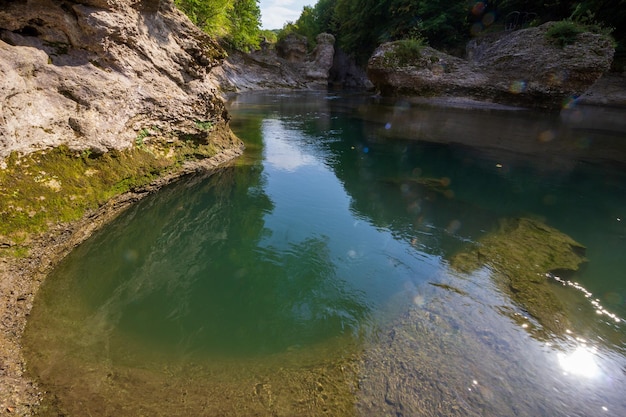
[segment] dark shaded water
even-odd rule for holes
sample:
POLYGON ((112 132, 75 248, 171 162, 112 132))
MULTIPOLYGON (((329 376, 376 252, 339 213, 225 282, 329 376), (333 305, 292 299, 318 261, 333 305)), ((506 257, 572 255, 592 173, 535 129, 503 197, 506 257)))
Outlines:
POLYGON ((626 316, 626 175, 624 165, 601 158, 624 159, 623 130, 601 129, 581 110, 573 109, 562 117, 528 112, 431 107, 403 102, 386 103, 363 96, 271 93, 241 96, 230 102, 233 128, 248 146, 245 157, 210 178, 193 177, 167 188, 137 204, 73 252, 47 280, 38 296, 24 339, 30 370, 56 398, 45 405, 42 415, 275 415, 284 416, 457 415, 461 416, 626 415, 626 332, 622 318, 626 316), (496 229, 500 218, 535 218, 585 244, 588 261, 564 286, 550 278, 551 290, 564 304, 572 327, 562 334, 551 334, 503 291, 488 266, 472 273, 460 273, 450 266, 451 257, 496 229))

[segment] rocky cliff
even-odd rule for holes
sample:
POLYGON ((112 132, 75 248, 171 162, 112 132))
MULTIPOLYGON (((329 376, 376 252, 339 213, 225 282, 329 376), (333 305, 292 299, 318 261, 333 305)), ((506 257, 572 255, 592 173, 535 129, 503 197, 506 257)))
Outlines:
POLYGON ((150 135, 171 138, 202 133, 196 123, 224 124, 226 118, 223 106, 206 80, 207 72, 220 63, 225 53, 213 40, 200 31, 168 0, 0 0, 0 159, 14 151, 25 152, 66 144, 71 148, 92 150, 97 153, 132 146, 142 129, 150 129, 150 135))
POLYGON ((306 37, 291 34, 277 44, 275 49, 266 48, 247 54, 234 52, 225 60, 223 65, 212 70, 211 75, 215 80, 218 86, 225 92, 238 92, 267 89, 323 89, 328 87, 330 70, 333 65, 333 59, 335 51, 334 45, 335 39, 331 34, 322 33, 317 36, 316 41, 317 46, 312 52, 308 53, 306 37))
POLYGON ((455 96, 522 106, 559 109, 569 100, 581 95, 604 73, 609 70, 615 48, 606 36, 587 32, 579 34, 573 43, 563 46, 556 45, 549 40, 546 33, 555 22, 549 22, 542 26, 480 38, 475 40, 468 45, 467 59, 462 59, 425 47, 408 59, 399 59, 398 54, 399 43, 387 43, 380 46, 369 60, 367 71, 371 81, 382 94, 390 95, 455 96))

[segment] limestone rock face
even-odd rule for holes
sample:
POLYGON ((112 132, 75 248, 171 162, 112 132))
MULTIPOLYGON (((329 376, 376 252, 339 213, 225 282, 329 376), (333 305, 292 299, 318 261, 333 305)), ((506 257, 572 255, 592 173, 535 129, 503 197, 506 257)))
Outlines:
POLYGON ((323 82, 328 82, 329 71, 333 64, 334 48, 335 39, 333 35, 326 33, 321 33, 316 38, 317 45, 312 54, 313 58, 306 73, 307 77, 315 80, 319 80, 323 82))
POLYGON ((293 33, 290 33, 283 39, 278 42, 276 46, 276 51, 279 57, 293 63, 298 62, 304 62, 307 55, 307 37, 293 33))
POLYGON ((329 74, 332 66, 335 52, 334 45, 335 39, 331 34, 322 33, 316 37, 317 46, 312 53, 307 54, 307 39, 298 35, 290 35, 276 46, 275 50, 266 49, 246 54, 235 52, 231 53, 221 66, 214 68, 211 72, 211 76, 216 84, 225 92, 239 92, 252 90, 273 89, 312 89, 327 88, 329 81, 329 74))
POLYGON ((222 103, 207 80, 207 74, 211 68, 221 63, 225 53, 214 41, 198 29, 168 0, 86 0, 67 2, 48 0, 0 1, 0 160, 14 151, 25 152, 64 144, 77 149, 89 149, 98 153, 131 146, 141 130, 148 129, 166 137, 198 133, 196 121, 226 122, 226 114, 222 103))
POLYGON ((456 58, 428 48, 422 50, 419 57, 401 65, 393 57, 397 43, 385 43, 375 51, 368 64, 368 75, 376 87, 384 94, 432 95, 459 96, 529 107, 559 108, 569 99, 580 96, 604 73, 609 70, 615 48, 607 38, 599 34, 581 33, 575 43, 561 47, 553 44, 546 37, 546 32, 554 22, 550 22, 541 26, 474 40, 468 45, 467 60, 456 58))

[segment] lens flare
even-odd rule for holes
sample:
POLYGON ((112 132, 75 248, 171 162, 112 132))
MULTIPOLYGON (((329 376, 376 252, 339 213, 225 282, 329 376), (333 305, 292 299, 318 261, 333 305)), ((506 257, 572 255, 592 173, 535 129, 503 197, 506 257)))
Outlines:
POLYGON ((548 142, 552 141, 555 137, 556 136, 553 130, 547 130, 542 132, 541 132, 538 137, 540 142, 548 142))
POLYGON ((475 36, 479 34, 483 29, 483 25, 479 22, 477 22, 472 25, 470 29, 470 34, 473 36, 475 36))
POLYGON ((474 16, 479 16, 484 12, 485 8, 485 3, 483 2, 477 2, 472 8, 472 14, 476 15, 474 16))
POLYGON ((526 82, 522 80, 515 80, 517 81, 513 81, 509 87, 509 91, 514 94, 518 94, 523 93, 526 89, 526 82))
POLYGON ((489 12, 485 14, 481 20, 484 26, 489 26, 494 23, 495 19, 495 13, 491 12, 489 12))

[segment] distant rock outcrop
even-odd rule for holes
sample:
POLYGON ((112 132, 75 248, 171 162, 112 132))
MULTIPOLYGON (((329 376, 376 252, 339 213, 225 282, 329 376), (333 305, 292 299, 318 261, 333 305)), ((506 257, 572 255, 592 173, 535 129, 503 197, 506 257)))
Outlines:
POLYGON ((316 40, 317 46, 311 53, 307 53, 307 38, 299 35, 291 34, 284 39, 278 42, 275 49, 265 49, 247 54, 232 52, 223 65, 212 70, 211 74, 215 81, 224 92, 239 92, 252 90, 275 89, 314 89, 327 88, 329 81, 329 72, 333 64, 335 38, 332 34, 322 33, 317 36, 316 40))
POLYGON ((307 37, 294 33, 290 33, 276 44, 276 52, 279 57, 293 63, 300 63, 306 60, 308 49, 308 42, 307 37))
POLYGON ((326 85, 328 84, 329 72, 333 64, 333 59, 335 51, 334 47, 335 39, 333 35, 326 33, 321 33, 316 38, 316 47, 312 53, 312 58, 306 72, 306 77, 309 79, 318 81, 326 85))
POLYGON ((191 23, 174 5, 172 0, 87 0, 67 2, 44 0, 0 1, 0 160, 16 150, 23 153, 64 144, 76 149, 88 149, 97 153, 132 146, 139 132, 145 129, 166 138, 201 134, 197 122, 224 125, 226 121, 225 110, 212 85, 207 82, 207 72, 223 60, 224 52, 214 41, 191 23))
POLYGON ((560 47, 550 42, 545 34, 554 22, 550 22, 538 27, 474 39, 467 47, 468 59, 460 59, 424 46, 418 55, 407 62, 398 61, 396 53, 397 43, 387 43, 380 46, 369 60, 367 71, 370 79, 381 93, 387 95, 457 96, 528 107, 561 108, 565 102, 581 95, 604 73, 609 70, 615 49, 607 37, 589 32, 579 34, 574 43, 560 47))

